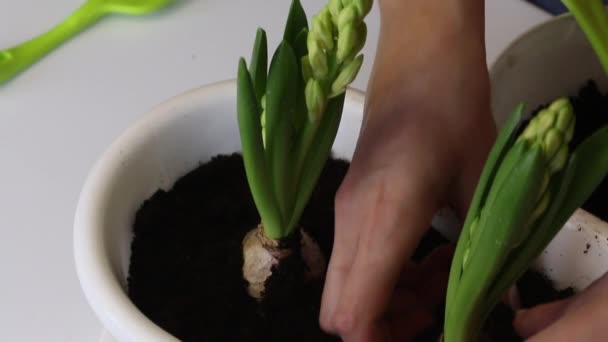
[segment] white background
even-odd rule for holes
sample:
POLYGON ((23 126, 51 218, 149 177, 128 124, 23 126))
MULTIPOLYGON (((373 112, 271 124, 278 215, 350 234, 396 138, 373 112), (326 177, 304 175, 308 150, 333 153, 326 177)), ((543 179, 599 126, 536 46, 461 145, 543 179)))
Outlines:
MULTIPOLYGON (((92 164, 109 143, 149 108, 175 95, 197 86, 235 77, 238 56, 249 56, 256 26, 264 26, 269 33, 269 46, 274 47, 280 36, 289 4, 288 0, 178 0, 179 4, 170 10, 143 18, 116 16, 108 17, 55 52, 11 82, 0 87, 0 339, 4 341, 98 341, 101 328, 81 293, 74 269, 72 253, 72 220, 80 188, 92 164)), ((0 0, 0 48, 14 45, 46 30, 63 18, 81 3, 76 0, 0 0)), ((489 63, 514 37, 549 16, 519 0, 488 0, 486 12, 489 63)), ((354 87, 365 89, 376 45, 379 21, 376 8, 369 17, 369 37, 365 52, 367 60, 354 87)), ((301 0, 309 15, 317 11, 325 0, 301 0)))

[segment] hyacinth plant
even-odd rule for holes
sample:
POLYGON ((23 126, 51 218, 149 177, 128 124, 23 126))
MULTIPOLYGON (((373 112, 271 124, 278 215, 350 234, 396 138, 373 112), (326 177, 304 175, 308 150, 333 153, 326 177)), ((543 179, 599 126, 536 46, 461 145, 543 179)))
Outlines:
POLYGON ((292 1, 282 41, 275 51, 268 68, 266 35, 264 29, 258 29, 249 66, 242 57, 239 62, 237 82, 237 112, 246 175, 254 201, 261 218, 260 225, 248 233, 243 240, 243 276, 248 282, 248 293, 259 300, 263 295, 265 283, 273 268, 293 252, 299 252, 308 268, 308 275, 313 278, 323 276, 326 262, 316 242, 299 227, 299 219, 311 195, 329 155, 341 120, 346 88, 355 78, 363 62, 363 56, 359 53, 365 43, 367 30, 364 19, 371 9, 373 0, 330 0, 313 19, 309 30, 305 12, 298 0, 292 1), (294 249, 294 243, 300 244, 294 249))
MULTIPOLYGON (((608 173, 608 127, 603 127, 590 136, 573 151, 569 151, 569 143, 574 132, 575 118, 571 104, 567 98, 561 98, 539 112, 518 136, 522 120, 523 105, 519 106, 502 128, 489 156, 479 181, 458 242, 451 267, 448 286, 443 337, 445 342, 467 342, 477 340, 486 318, 505 293, 523 274, 546 247, 576 209, 582 205, 608 173)), ((608 16, 600 0, 566 0, 565 4, 570 8, 589 39, 608 74, 608 16)))

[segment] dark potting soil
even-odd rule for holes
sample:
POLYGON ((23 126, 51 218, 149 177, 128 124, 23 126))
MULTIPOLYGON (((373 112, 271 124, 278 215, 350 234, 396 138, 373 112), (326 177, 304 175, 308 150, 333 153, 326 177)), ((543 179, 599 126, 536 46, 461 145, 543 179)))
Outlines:
MULTIPOLYGON (((581 88, 577 96, 572 98, 573 107, 576 114, 576 122, 575 131, 572 142, 574 147, 601 127, 608 125, 608 94, 603 94, 599 91, 595 82, 590 81, 581 88)), ((605 177, 603 181, 582 207, 586 210, 608 222, 608 177, 605 177)))
MULTIPOLYGON (((267 293, 264 300, 259 304, 246 293, 246 284, 242 277, 242 240, 245 234, 259 223, 259 218, 248 188, 241 156, 219 156, 179 179, 170 191, 160 190, 144 203, 136 215, 128 287, 128 292, 135 305, 154 322, 181 340, 190 341, 333 341, 340 340, 321 331, 318 320, 323 282, 303 282, 304 264, 294 257, 281 265, 267 285, 267 293)), ((329 257, 333 241, 333 204, 335 193, 347 170, 348 163, 332 159, 325 167, 317 187, 302 217, 301 224, 319 243, 325 255, 329 257)))
MULTIPOLYGON (((275 271, 268 284, 266 297, 260 304, 248 296, 241 272, 242 262, 242 239, 247 232, 258 224, 259 218, 248 188, 241 156, 235 154, 227 156, 218 156, 179 179, 170 191, 159 190, 141 206, 136 215, 128 281, 128 292, 135 305, 157 325, 184 341, 340 341, 335 337, 326 334, 319 329, 318 318, 323 282, 303 282, 304 266, 298 258, 290 259, 275 271)), ((330 256, 333 243, 333 204, 335 193, 348 168, 348 162, 331 159, 327 164, 300 222, 319 243, 325 255, 330 256)), ((492 331, 493 341, 519 341, 512 328, 513 313, 507 306, 498 306, 488 321, 487 331, 492 331)), ((522 297, 547 301, 561 297, 542 276, 529 271, 520 282, 522 297)), ((413 261, 419 261, 436 247, 449 242, 431 228, 421 242, 413 257, 413 261)), ((417 341, 435 341, 442 329, 444 305, 434 308, 437 324, 418 337, 417 341)))
POLYGON ((567 298, 574 295, 574 291, 572 288, 568 288, 561 290, 555 290, 551 281, 541 273, 529 271, 522 276, 518 283, 519 297, 523 308, 529 308, 544 303, 567 298))

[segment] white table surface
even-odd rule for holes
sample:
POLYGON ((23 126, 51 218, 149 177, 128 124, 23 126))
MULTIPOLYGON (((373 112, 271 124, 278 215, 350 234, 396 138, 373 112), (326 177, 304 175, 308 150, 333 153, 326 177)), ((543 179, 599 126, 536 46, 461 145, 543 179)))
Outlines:
MULTIPOLYGON (((181 3, 170 11, 144 18, 110 17, 76 38, 0 89, 0 320, 0 341, 98 341, 102 329, 82 295, 75 272, 72 251, 72 220, 80 188, 92 164, 109 143, 147 110, 162 101, 196 86, 235 77, 238 56, 249 56, 256 26, 264 26, 269 33, 269 46, 276 46, 290 1, 282 0, 177 0, 181 3)), ((79 0, 0 0, 0 47, 9 47, 51 27, 79 5, 79 0)), ((519 0, 487 0, 487 34, 489 63, 514 37, 549 16, 519 0)), ((369 19, 369 38, 365 52, 368 57, 355 86, 365 90, 377 39, 379 19, 376 7, 369 19)), ((309 15, 321 7, 325 0, 302 0, 309 15)))

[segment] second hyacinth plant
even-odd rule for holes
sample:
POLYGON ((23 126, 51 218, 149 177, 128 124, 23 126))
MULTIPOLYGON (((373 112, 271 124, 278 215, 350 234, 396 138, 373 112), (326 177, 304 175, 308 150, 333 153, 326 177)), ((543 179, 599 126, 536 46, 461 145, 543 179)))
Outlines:
POLYGON ((608 127, 601 129, 588 138, 572 152, 568 147, 574 131, 575 119, 570 101, 562 97, 541 111, 530 121, 522 132, 518 134, 522 121, 523 106, 519 107, 505 124, 488 158, 466 218, 451 266, 446 302, 444 342, 460 342, 477 340, 485 319, 507 291, 528 268, 557 233, 576 209, 586 200, 608 173, 608 127))
POLYGON ((248 284, 248 293, 257 300, 263 298, 266 282, 275 267, 288 256, 298 252, 307 266, 309 278, 317 278, 324 274, 326 261, 317 244, 299 225, 299 220, 329 156, 341 120, 346 88, 355 78, 363 62, 363 56, 359 53, 366 41, 366 26, 364 19, 371 9, 373 0, 331 0, 314 16, 309 28, 305 12, 298 0, 294 0, 291 5, 282 40, 273 55, 269 67, 266 32, 258 28, 252 55, 248 65, 242 57, 239 63, 237 82, 237 109, 243 156, 247 178, 254 201, 261 218, 260 225, 245 236, 243 243, 243 275, 248 284))
MULTIPOLYGON (((608 126, 599 129, 570 152, 569 146, 576 124, 572 106, 568 98, 561 98, 540 111, 521 132, 523 109, 523 104, 513 113, 502 129, 487 161, 478 184, 459 239, 451 266, 446 302, 444 333, 444 342, 466 342, 478 339, 486 319, 494 307, 541 253, 577 208, 581 206, 608 174, 608 126)), ((564 0, 585 33, 608 75, 608 15, 600 0, 564 0)))

